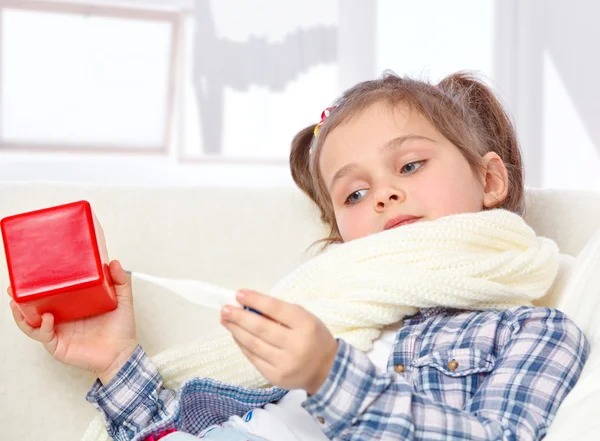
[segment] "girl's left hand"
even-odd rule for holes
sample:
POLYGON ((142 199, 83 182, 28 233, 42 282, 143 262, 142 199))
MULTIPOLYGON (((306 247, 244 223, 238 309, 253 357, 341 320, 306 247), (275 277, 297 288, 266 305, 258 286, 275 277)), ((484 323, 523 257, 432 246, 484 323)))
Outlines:
POLYGON ((221 322, 231 333, 235 341, 249 360, 272 385, 285 389, 303 389, 313 396, 325 382, 333 365, 338 347, 337 341, 322 321, 299 305, 291 304, 257 292, 243 290, 238 292, 237 299, 240 304, 258 311, 263 315, 234 306, 225 306, 221 312, 221 322))

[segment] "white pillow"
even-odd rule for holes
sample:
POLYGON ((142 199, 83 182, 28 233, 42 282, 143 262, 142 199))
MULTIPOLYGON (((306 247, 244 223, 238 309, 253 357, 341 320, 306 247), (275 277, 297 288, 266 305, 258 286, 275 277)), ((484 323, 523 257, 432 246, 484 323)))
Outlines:
POLYGON ((588 441, 597 440, 600 432, 600 419, 596 413, 600 406, 600 229, 576 258, 575 262, 562 287, 556 307, 567 314, 582 330, 588 339, 591 349, 590 354, 579 381, 560 407, 555 419, 544 441, 588 441))
POLYGON ((570 276, 576 261, 576 258, 567 254, 560 254, 559 257, 558 273, 554 281, 545 296, 532 302, 534 306, 543 307, 556 308, 562 293, 564 290, 566 283, 570 276))

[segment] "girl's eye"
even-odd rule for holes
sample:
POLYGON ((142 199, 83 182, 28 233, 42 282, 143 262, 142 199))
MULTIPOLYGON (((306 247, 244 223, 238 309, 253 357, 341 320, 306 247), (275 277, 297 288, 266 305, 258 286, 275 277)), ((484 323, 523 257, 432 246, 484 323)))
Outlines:
POLYGON ((425 161, 415 161, 417 162, 412 162, 407 164, 402 167, 401 172, 403 174, 411 174, 415 172, 420 168, 421 168, 425 161))
POLYGON ((366 194, 367 190, 363 189, 364 190, 359 190, 352 193, 348 196, 345 202, 345 203, 350 205, 355 204, 361 200, 364 196, 366 194))

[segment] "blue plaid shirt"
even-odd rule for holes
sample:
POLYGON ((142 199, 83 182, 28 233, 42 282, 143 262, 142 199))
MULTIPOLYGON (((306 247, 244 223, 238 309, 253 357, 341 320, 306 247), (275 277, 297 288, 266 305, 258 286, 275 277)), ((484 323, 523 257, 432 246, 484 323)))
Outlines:
MULTIPOLYGON (((310 397, 302 404, 321 426, 324 433, 332 440, 537 440, 543 439, 560 404, 577 381, 589 352, 588 342, 575 324, 559 311, 545 308, 518 307, 507 310, 482 312, 429 309, 407 319, 398 333, 385 372, 377 369, 366 355, 341 340, 334 365, 326 381, 317 394, 310 397)), ((232 415, 243 415, 250 410, 281 398, 287 391, 275 388, 256 390, 233 386, 206 379, 191 379, 176 392, 164 388, 159 372, 139 346, 135 353, 112 381, 104 387, 98 380, 86 396, 105 417, 109 435, 119 441, 140 440, 165 428, 173 428, 194 434, 211 425, 223 423, 232 415)))

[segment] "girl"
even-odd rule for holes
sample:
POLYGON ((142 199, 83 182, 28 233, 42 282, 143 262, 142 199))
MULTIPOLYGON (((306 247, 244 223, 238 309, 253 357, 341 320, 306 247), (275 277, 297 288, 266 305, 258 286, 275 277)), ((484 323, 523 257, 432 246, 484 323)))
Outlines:
POLYGON ((488 87, 468 74, 453 74, 436 85, 388 74, 379 79, 358 84, 349 90, 323 115, 320 123, 303 129, 293 141, 290 163, 295 182, 320 208, 323 221, 332 228, 324 244, 343 243, 313 260, 317 263, 292 276, 292 288, 305 278, 318 281, 299 285, 298 294, 286 297, 307 307, 244 289, 236 297, 242 307, 224 306, 221 321, 249 361, 274 388, 250 389, 206 379, 191 379, 176 393, 164 387, 159 371, 136 342, 130 279, 117 262, 110 263, 120 306, 109 314, 55 326, 51 314, 45 314, 40 329, 31 329, 11 302, 15 320, 24 333, 40 342, 59 361, 93 371, 99 378, 87 396, 103 415, 108 433, 114 440, 182 440, 202 438, 214 440, 377 440, 447 440, 542 440, 558 408, 579 377, 588 353, 588 344, 579 329, 558 310, 525 306, 546 292, 556 274, 557 249, 550 241, 535 236, 518 215, 523 209, 523 175, 519 150, 511 122, 488 87))

